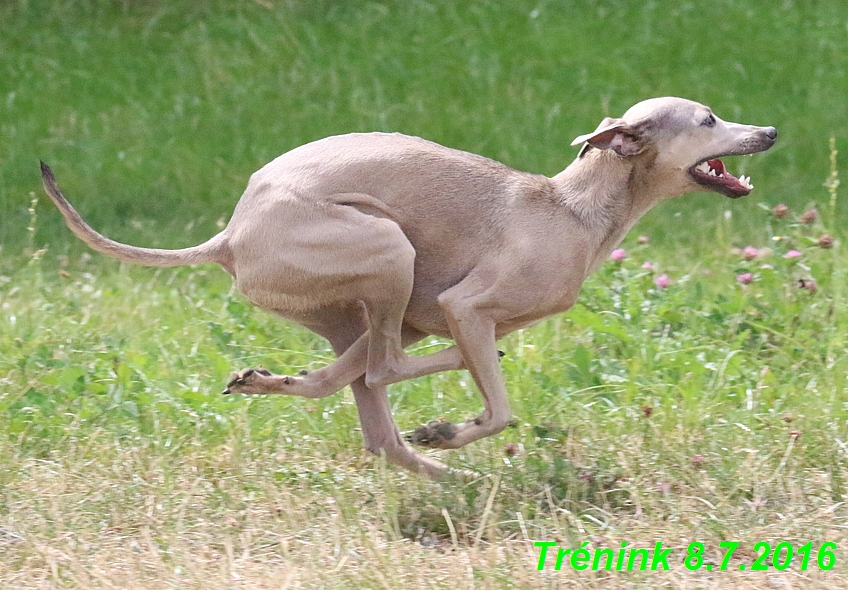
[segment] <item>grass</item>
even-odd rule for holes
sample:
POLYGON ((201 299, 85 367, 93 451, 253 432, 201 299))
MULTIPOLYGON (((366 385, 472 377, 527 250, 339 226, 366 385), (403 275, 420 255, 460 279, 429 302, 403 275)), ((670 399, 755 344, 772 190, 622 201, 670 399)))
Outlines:
MULTIPOLYGON (((708 11, 696 4, 551 2, 257 3, 21 2, 0 6, 4 76, 0 77, 0 241, 0 588, 369 588, 682 587, 845 587, 847 515, 845 504, 848 451, 845 263, 836 148, 846 139, 844 20, 840 3, 712 2, 708 11), (400 130, 491 156, 523 169, 555 174, 575 154, 569 140, 644 96, 675 93, 708 102, 725 118, 778 126, 783 136, 774 151, 730 165, 754 178, 755 194, 732 204, 711 194, 688 197, 659 206, 625 241, 626 260, 608 263, 586 283, 577 307, 500 343, 515 416, 514 428, 439 459, 490 475, 468 484, 428 482, 390 467, 364 452, 350 391, 322 400, 217 395, 231 369, 262 364, 282 371, 321 366, 333 357, 324 340, 249 307, 218 268, 158 270, 125 267, 87 255, 38 195, 37 158, 51 162, 68 194, 94 226, 126 242, 174 247, 196 243, 217 231, 250 173, 281 152, 316 137, 355 130, 400 130), (555 541, 562 547, 653 547, 657 540, 674 549, 670 572, 538 571, 536 541, 555 541), (754 561, 758 542, 837 543, 835 569, 739 571, 754 561), (690 542, 703 541, 710 563, 720 564, 722 541, 741 542, 728 572, 690 572, 681 561, 690 542), (783 220, 770 212, 781 201, 793 211, 783 220), (837 238, 830 250, 817 246, 824 232, 837 238), (738 252, 747 245, 761 250, 753 261, 738 252), (812 205, 820 215, 807 224, 800 217, 812 205), (663 290, 654 281, 665 272, 673 283, 663 290)), ((461 419, 479 412, 480 400, 467 373, 428 376, 390 389, 397 421, 406 430, 436 417, 461 419)), ((435 339, 422 344, 419 353, 444 344, 435 339)))
MULTIPOLYGON (((587 587, 606 587, 615 580, 646 584, 759 587, 767 579, 810 587, 843 585, 842 570, 690 574, 677 559, 669 573, 586 575, 535 570, 538 555, 528 541, 556 540, 565 545, 652 547, 658 539, 681 556, 690 541, 704 541, 712 564, 721 562, 720 541, 739 541, 742 548, 730 565, 753 562, 756 541, 844 545, 848 410, 845 405, 844 261, 839 248, 821 249, 815 239, 830 228, 760 213, 763 228, 751 243, 764 247, 755 261, 717 248, 688 267, 677 256, 628 238, 626 260, 606 265, 586 284, 581 302, 570 313, 506 338, 503 365, 511 390, 517 424, 502 434, 440 458, 493 476, 466 485, 428 482, 390 468, 363 452, 350 392, 322 400, 223 397, 216 394, 230 368, 258 363, 294 369, 322 365, 331 357, 325 343, 307 332, 283 325, 234 296, 223 273, 208 268, 159 271, 105 265, 86 256, 57 261, 41 258, 4 277, 2 352, 0 470, 2 480, 0 580, 8 587, 321 587, 476 587, 557 587, 566 577, 587 587), (653 284, 660 271, 675 281, 665 290, 653 284), (797 281, 815 277, 816 293, 799 287, 797 281), (735 276, 750 271, 754 282, 743 287, 735 276), (791 248, 803 252, 801 259, 783 258, 791 248)), ((479 410, 479 400, 466 373, 435 375, 393 387, 396 417, 407 430, 437 415, 459 418, 479 410)))
MULTIPOLYGON (((827 137, 844 140, 848 122, 841 98, 848 90, 848 57, 842 49, 845 19, 841 2, 740 2, 685 3, 670 9, 659 3, 604 2, 339 2, 279 3, 271 10, 256 2, 185 1, 118 4, 110 1, 25 0, 0 6, 0 49, 6 57, 0 83, 0 153, 4 154, 0 175, 0 239, 5 245, 22 240, 28 192, 37 189, 37 159, 47 160, 93 225, 131 241, 174 246, 208 237, 229 214, 250 173, 282 152, 319 137, 351 131, 376 130, 402 131, 499 159, 521 169, 550 174, 560 171, 576 153, 569 141, 594 128, 605 115, 617 116, 639 99, 664 94, 681 95, 708 103, 724 118, 778 127, 782 140, 768 155, 735 163, 737 173, 750 175, 767 200, 801 207, 816 199, 827 170, 827 137)), ((665 217, 678 211, 697 224, 712 224, 727 204, 712 194, 678 200, 645 220, 658 241, 691 250, 698 241, 680 232, 666 232, 665 217)), ((40 242, 68 243, 60 220, 53 214, 40 225, 40 242)), ((747 231, 753 231, 752 206, 734 206, 738 220, 747 231)))

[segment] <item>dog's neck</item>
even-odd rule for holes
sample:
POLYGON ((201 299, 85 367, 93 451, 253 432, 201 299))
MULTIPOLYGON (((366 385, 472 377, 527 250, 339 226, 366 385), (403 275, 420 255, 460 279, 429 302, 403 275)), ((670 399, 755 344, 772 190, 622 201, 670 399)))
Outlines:
POLYGON ((593 149, 578 158, 562 172, 552 178, 558 203, 568 209, 582 227, 591 241, 592 258, 587 273, 595 269, 621 241, 636 222, 663 197, 642 189, 651 184, 644 182, 644 176, 650 168, 655 155, 648 153, 625 159, 612 152, 593 149))

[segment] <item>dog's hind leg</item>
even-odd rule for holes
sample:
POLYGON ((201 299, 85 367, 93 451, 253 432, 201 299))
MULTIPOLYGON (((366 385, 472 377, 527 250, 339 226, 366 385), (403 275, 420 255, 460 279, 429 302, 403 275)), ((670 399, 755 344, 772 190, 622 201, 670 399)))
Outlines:
MULTIPOLYGON (((351 384, 360 419, 365 446, 369 452, 385 456, 386 460, 412 471, 433 477, 443 477, 451 473, 450 469, 441 463, 418 454, 403 441, 392 416, 386 386, 370 388, 366 385, 362 372, 351 384)), ((362 334, 364 327, 361 314, 329 325, 314 327, 315 331, 328 339, 341 361, 350 351, 362 358, 362 351, 353 349, 362 348, 368 350, 363 344, 363 338, 367 338, 367 334, 362 334)), ((407 327, 403 333, 403 345, 409 345, 421 339, 425 334, 407 327)))
MULTIPOLYGON (((365 373, 367 364, 369 344, 369 332, 361 336, 331 364, 316 370, 302 371, 298 376, 280 375, 274 374, 264 369, 245 369, 230 375, 225 393, 294 395, 309 398, 319 398, 329 396, 350 384, 365 373)), ((449 370, 460 370, 464 367, 459 349, 454 346, 434 353, 418 356, 409 356, 403 368, 408 371, 400 375, 395 375, 395 382, 449 370)), ((424 337, 424 333, 404 325, 401 336, 403 347, 408 346, 424 337)), ((315 333, 322 333, 321 328, 313 327, 315 333)))
MULTIPOLYGON (((298 376, 278 375, 264 369, 245 369, 231 374, 224 394, 238 393, 247 394, 273 394, 294 395, 309 398, 321 398, 329 396, 350 384, 365 373, 368 348, 368 332, 358 338, 355 343, 342 352, 335 362, 319 369, 308 371, 301 371, 298 376)), ((321 333, 317 328, 312 330, 321 333)))
POLYGON ((368 451, 378 455, 385 455, 386 460, 409 470, 436 478, 448 476, 453 473, 452 469, 428 457, 418 454, 403 441, 393 419, 386 386, 368 387, 361 376, 351 384, 358 410, 365 444, 368 451))
MULTIPOLYGON (((350 384, 355 398, 366 449, 372 453, 385 456, 386 460, 413 472, 435 478, 474 475, 452 469, 433 459, 419 454, 404 442, 394 421, 385 385, 369 387, 363 374, 350 384)), ((404 326, 402 333, 402 346, 407 347, 427 335, 409 326, 404 326)), ((444 354, 451 348, 423 357, 409 357, 413 358, 428 358, 437 356, 452 357, 454 354, 444 354)), ((338 350, 344 338, 330 336, 331 343, 338 350)), ((353 346, 360 345, 361 338, 353 346)))
MULTIPOLYGON (((317 333, 328 339, 339 359, 327 367, 311 372, 300 379, 302 383, 324 370, 324 377, 332 382, 333 377, 345 382, 346 378, 340 376, 359 372, 353 380, 338 387, 350 384, 354 395, 361 424, 364 441, 367 450, 372 453, 385 456, 386 460, 414 472, 437 478, 453 475, 463 475, 434 460, 417 453, 404 442, 395 424, 385 385, 371 388, 365 384, 364 371, 368 351, 367 332, 363 335, 364 323, 361 316, 351 316, 326 325, 310 327, 317 333), (341 363, 350 367, 337 367, 341 363)), ((403 345, 407 346, 423 338, 425 334, 406 326, 403 332, 403 345)), ((326 392, 338 386, 339 382, 323 386, 326 392)), ((290 393, 290 391, 277 391, 277 393, 290 393)))
POLYGON ((237 253, 271 252, 262 263, 249 260, 238 279, 239 286, 248 297, 267 308, 285 310, 285 304, 292 301, 307 306, 317 299, 313 309, 298 317, 299 322, 320 334, 330 330, 333 322, 352 317, 368 331, 332 365, 307 376, 274 375, 263 369, 246 369, 231 375, 225 393, 281 393, 315 398, 330 395, 364 374, 368 386, 384 385, 437 371, 461 367, 461 357, 457 351, 438 353, 431 359, 424 357, 408 357, 405 353, 402 333, 404 316, 413 287, 415 251, 399 225, 391 219, 365 213, 352 206, 332 204, 308 215, 297 209, 287 212, 300 231, 286 234, 284 243, 269 249, 261 239, 274 230, 264 226, 265 220, 241 237, 242 246, 234 248, 237 253))

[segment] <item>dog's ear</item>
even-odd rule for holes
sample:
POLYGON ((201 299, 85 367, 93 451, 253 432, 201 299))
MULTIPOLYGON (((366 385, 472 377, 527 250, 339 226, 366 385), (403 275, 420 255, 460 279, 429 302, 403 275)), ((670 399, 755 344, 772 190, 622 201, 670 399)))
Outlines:
POLYGON ((577 157, 581 157, 591 148, 603 150, 610 149, 621 156, 631 156, 641 153, 645 148, 645 143, 640 132, 628 125, 623 120, 606 117, 594 132, 577 137, 571 144, 572 146, 584 143, 577 157))

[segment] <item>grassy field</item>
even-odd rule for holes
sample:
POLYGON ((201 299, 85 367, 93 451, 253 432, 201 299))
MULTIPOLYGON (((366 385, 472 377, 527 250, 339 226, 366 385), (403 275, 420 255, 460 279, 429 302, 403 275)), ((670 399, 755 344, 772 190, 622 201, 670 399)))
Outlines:
MULTIPOLYGON (((17 1, 0 4, 0 498, 0 588, 726 588, 835 588, 848 586, 848 436, 845 217, 848 207, 836 183, 848 132, 848 12, 842 2, 730 2, 669 4, 653 2, 222 2, 17 1), (350 391, 322 400, 218 395, 230 370, 260 364, 281 371, 322 366, 333 358, 326 341, 250 307, 219 268, 139 269, 88 255, 40 192, 37 159, 50 162, 68 196, 95 227, 123 242, 175 248, 206 240, 225 223, 250 173, 281 152, 324 135, 366 130, 404 131, 498 159, 521 169, 554 175, 577 154, 569 141, 643 98, 667 93, 707 102, 725 119, 778 127, 782 135, 773 151, 727 165, 752 177, 757 190, 741 202, 703 193, 665 203, 647 216, 625 241, 626 259, 608 263, 587 282, 575 309, 501 342, 516 423, 501 434, 458 451, 433 453, 442 461, 487 475, 469 483, 432 483, 393 468, 364 451, 350 391), (669 571, 562 571, 538 570, 539 541, 556 541, 561 548, 673 548, 669 571), (791 543, 796 554, 788 570, 751 571, 758 542, 791 543), (682 559, 692 541, 704 542, 705 566, 692 572, 682 559), (834 567, 822 570, 814 551, 827 542, 836 544, 834 567), (724 572, 721 542, 740 542, 724 572), (809 568, 801 571, 799 549, 813 544, 809 568), (771 212, 778 202, 790 206, 784 219, 771 212), (663 273, 672 279, 667 289, 654 282, 663 273)), ((397 422, 408 430, 440 415, 455 421, 477 413, 482 403, 467 373, 433 375, 390 388, 397 422)), ((435 339, 418 346, 421 354, 446 344, 435 339)))

